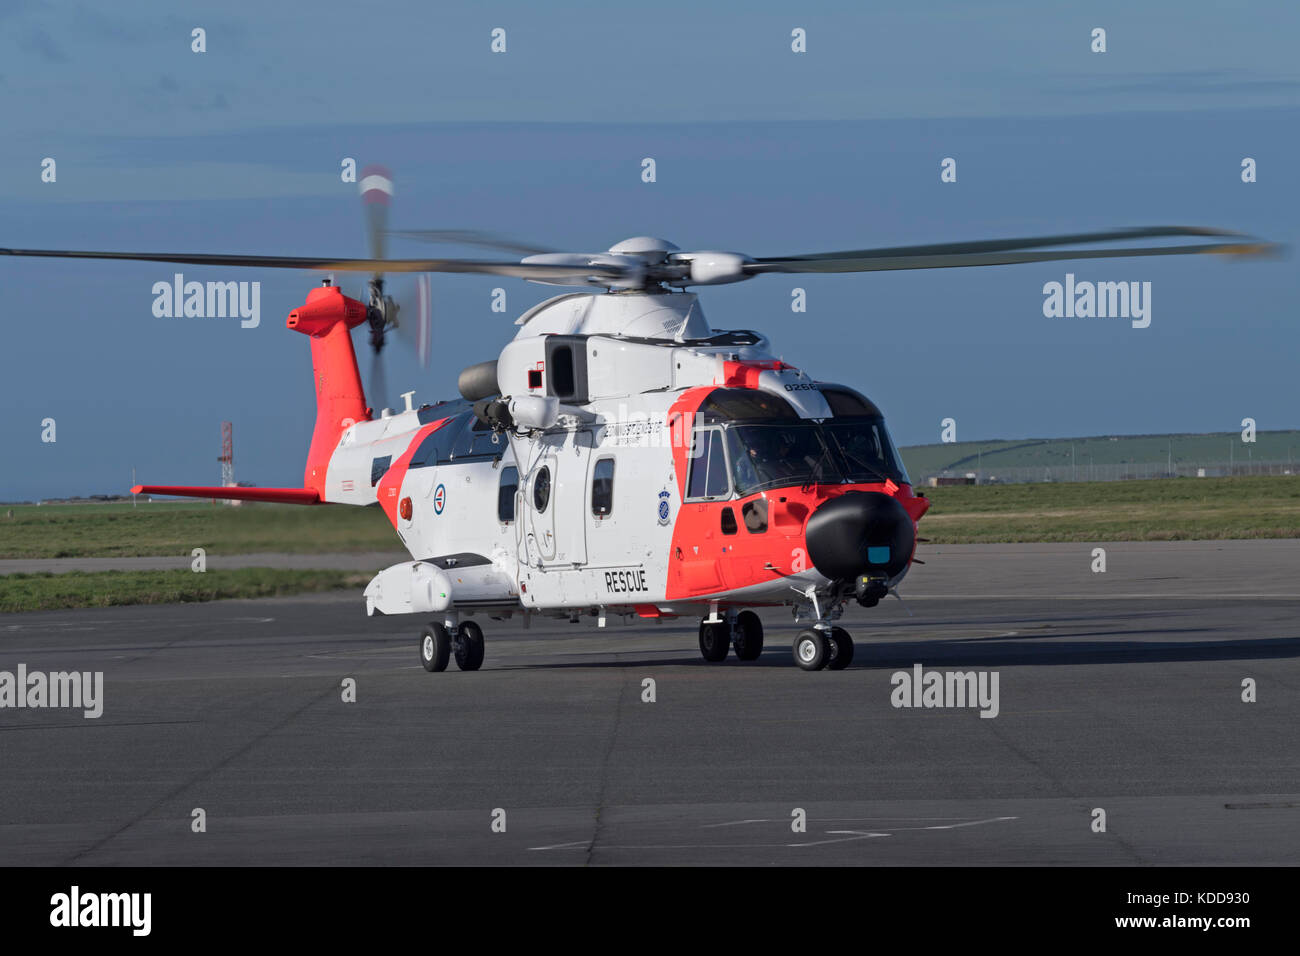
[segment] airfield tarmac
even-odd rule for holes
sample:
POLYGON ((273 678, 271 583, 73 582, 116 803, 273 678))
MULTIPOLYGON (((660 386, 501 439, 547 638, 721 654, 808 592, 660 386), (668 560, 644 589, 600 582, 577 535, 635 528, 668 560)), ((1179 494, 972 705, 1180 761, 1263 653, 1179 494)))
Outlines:
POLYGON ((791 663, 789 611, 766 611, 767 648, 759 662, 707 665, 698 654, 695 622, 594 626, 482 621, 489 643, 481 672, 427 674, 417 662, 416 619, 366 618, 359 592, 278 599, 0 615, 0 669, 104 671, 105 713, 97 721, 68 710, 0 710, 0 865, 445 864, 1296 864, 1300 853, 1300 541, 1107 544, 1107 573, 1091 573, 1091 545, 925 546, 897 601, 848 612, 843 622, 858 643, 851 668, 806 674, 791 663), (917 663, 939 670, 995 669, 1000 675, 1000 714, 984 720, 972 709, 894 709, 890 676, 917 663), (1242 679, 1257 681, 1258 703, 1241 702, 1242 679), (341 701, 341 681, 356 679, 356 703, 341 701), (193 809, 206 810, 207 832, 191 832, 193 809), (1092 832, 1093 808, 1106 810, 1106 833, 1092 832), (790 828, 795 807, 807 812, 806 833, 790 828), (655 680, 656 702, 642 702, 643 679, 655 680), (505 833, 491 829, 496 808, 505 810, 505 833))

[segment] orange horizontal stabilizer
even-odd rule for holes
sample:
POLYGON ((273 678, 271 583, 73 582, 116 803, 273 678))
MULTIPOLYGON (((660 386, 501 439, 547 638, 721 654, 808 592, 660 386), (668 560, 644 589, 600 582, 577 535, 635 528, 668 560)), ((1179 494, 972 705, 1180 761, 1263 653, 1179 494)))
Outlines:
POLYGON ((144 494, 204 498, 259 501, 309 505, 322 503, 318 492, 313 489, 289 488, 265 488, 228 486, 166 486, 136 485, 131 490, 131 494, 144 494))

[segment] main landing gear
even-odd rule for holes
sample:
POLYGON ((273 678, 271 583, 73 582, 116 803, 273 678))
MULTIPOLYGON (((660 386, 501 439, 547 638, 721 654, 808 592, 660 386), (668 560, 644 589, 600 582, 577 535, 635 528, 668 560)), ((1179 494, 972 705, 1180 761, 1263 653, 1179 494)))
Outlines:
POLYGON ((474 671, 480 668, 484 659, 484 636, 481 628, 471 620, 455 624, 430 623, 423 628, 420 635, 420 661, 427 672, 439 672, 445 670, 450 658, 454 656, 458 668, 464 671, 474 671))
POLYGON ((699 644, 702 655, 706 661, 714 663, 724 661, 734 645, 736 658, 742 661, 752 661, 760 657, 763 647, 763 626, 760 618, 753 611, 743 611, 738 614, 730 614, 715 621, 706 618, 699 627, 699 644))

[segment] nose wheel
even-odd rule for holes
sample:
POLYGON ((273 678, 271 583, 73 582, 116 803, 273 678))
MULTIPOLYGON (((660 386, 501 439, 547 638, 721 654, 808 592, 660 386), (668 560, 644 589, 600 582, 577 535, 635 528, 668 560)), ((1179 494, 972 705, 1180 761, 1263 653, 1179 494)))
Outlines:
POLYGON ((794 640, 793 649, 795 660, 800 668, 809 671, 819 670, 826 666, 829 655, 829 642, 825 633, 817 629, 809 629, 799 633, 794 640))
POLYGON ((826 665, 828 670, 842 670, 850 664, 854 655, 854 644, 851 637, 845 629, 838 627, 833 627, 829 636, 830 654, 826 665))
POLYGON ((793 644, 793 654, 797 665, 804 670, 813 671, 825 668, 829 670, 842 670, 853 660, 854 644, 848 632, 841 628, 818 628, 814 627, 800 632, 796 637, 793 644))

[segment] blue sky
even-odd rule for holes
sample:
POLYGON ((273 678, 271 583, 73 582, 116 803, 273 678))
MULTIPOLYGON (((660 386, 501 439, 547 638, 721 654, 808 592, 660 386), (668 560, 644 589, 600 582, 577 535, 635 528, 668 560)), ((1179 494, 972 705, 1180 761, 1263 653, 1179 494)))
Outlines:
MULTIPOLYGON (((1300 5, 1279 3, 1011 4, 801 4, 705 5, 531 4, 130 4, 9 2, 0 12, 0 209, 0 246, 353 255, 366 251, 357 189, 337 176, 342 157, 390 165, 398 181, 394 227, 487 229, 570 250, 599 250, 629 235, 663 235, 684 248, 726 248, 761 255, 1170 223, 1225 226, 1296 245, 1300 5), (958 182, 939 182, 940 159, 957 158, 958 182), (1106 28, 1108 52, 1090 53, 1090 30, 1106 28), (807 29, 808 53, 790 52, 792 28, 807 29), (641 183, 640 160, 655 157, 659 181, 641 183), (1258 183, 1241 183, 1240 160, 1258 161, 1258 183), (507 53, 488 51, 493 27, 506 29, 507 53), (192 27, 207 30, 207 53, 190 52, 192 27), (40 182, 40 161, 56 158, 58 182, 40 182)), ((1176 257, 855 276, 775 277, 702 292, 713 326, 761 328, 784 356, 819 377, 858 386, 883 405, 900 444, 934 441, 946 416, 964 439, 1234 429, 1248 415, 1263 428, 1300 428, 1294 369, 1300 350, 1296 261, 1243 262, 1176 257), (1081 279, 1153 282, 1153 325, 1140 331, 1119 320, 1044 319, 1042 285, 1069 272, 1081 279), (790 289, 807 288, 808 314, 790 313, 790 289)), ((0 500, 124 490, 133 466, 146 482, 216 483, 220 421, 235 422, 237 477, 265 485, 297 485, 314 414, 307 343, 282 325, 315 281, 308 273, 184 269, 187 278, 262 281, 262 326, 241 330, 237 320, 155 319, 150 288, 176 271, 163 265, 0 259, 4 288, 0 500), (42 418, 57 419, 58 442, 40 443, 42 418)), ((435 357, 428 373, 395 348, 388 358, 392 393, 415 387, 418 401, 451 396, 459 368, 492 356, 513 333, 513 316, 557 290, 517 281, 435 276, 435 357), (508 315, 489 312, 492 287, 507 289, 508 315)))

